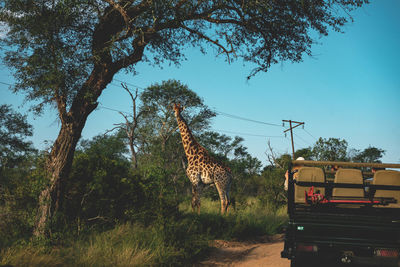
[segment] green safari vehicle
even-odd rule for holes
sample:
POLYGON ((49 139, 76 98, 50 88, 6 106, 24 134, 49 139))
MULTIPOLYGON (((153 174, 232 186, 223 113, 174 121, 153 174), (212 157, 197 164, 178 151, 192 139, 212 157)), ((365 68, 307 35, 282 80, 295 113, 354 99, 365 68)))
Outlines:
POLYGON ((281 253, 281 257, 290 259, 292 266, 400 266, 400 170, 400 164, 329 162, 298 160, 291 162, 288 172, 288 208, 289 220, 285 233, 284 248, 281 253))

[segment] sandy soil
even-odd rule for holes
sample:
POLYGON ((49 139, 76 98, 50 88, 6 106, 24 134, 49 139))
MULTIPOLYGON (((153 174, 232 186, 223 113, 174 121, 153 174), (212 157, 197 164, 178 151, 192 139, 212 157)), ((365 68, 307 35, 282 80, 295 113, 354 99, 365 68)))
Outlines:
POLYGON ((280 253, 283 249, 282 235, 278 235, 271 237, 265 237, 255 242, 236 242, 220 240, 215 240, 212 245, 213 250, 208 259, 198 264, 194 265, 195 267, 210 266, 233 266, 248 267, 252 266, 275 267, 289 267, 290 263, 288 259, 281 258, 280 253))

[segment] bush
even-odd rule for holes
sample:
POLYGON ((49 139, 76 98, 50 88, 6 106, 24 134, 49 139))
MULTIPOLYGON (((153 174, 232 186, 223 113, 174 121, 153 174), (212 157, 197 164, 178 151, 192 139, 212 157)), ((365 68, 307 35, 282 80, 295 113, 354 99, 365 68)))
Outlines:
POLYGON ((46 181, 44 171, 44 154, 31 155, 20 162, 16 168, 6 168, 1 171, 0 176, 0 249, 4 248, 10 245, 14 242, 20 239, 27 239, 31 236, 36 212, 38 198, 43 185, 46 181))

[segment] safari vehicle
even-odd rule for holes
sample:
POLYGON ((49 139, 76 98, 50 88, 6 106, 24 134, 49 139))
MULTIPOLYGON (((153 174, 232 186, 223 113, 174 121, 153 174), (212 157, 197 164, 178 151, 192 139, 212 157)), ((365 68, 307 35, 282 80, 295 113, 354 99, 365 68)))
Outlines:
POLYGON ((359 163, 304 161, 292 161, 289 168, 288 203, 289 222, 285 234, 284 249, 280 255, 291 260, 291 266, 400 266, 400 171, 387 169, 400 169, 400 164, 359 163), (330 169, 334 165, 338 170, 330 169))

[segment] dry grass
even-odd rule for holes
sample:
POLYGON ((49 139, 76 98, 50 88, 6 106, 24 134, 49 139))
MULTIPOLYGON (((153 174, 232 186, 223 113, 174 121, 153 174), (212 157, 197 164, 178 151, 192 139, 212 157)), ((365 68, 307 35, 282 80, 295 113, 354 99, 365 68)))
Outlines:
POLYGON ((20 248, 12 247, 7 249, 0 254, 0 265, 25 266, 65 266, 63 259, 59 257, 57 253, 52 251, 46 253, 43 249, 35 247, 31 247, 27 246, 29 247, 24 247, 20 248))
POLYGON ((128 266, 151 265, 156 256, 149 248, 141 248, 139 245, 140 241, 135 232, 145 230, 141 227, 128 224, 123 224, 112 230, 91 237, 88 243, 84 242, 79 243, 72 248, 70 254, 74 255, 74 265, 83 266, 128 266))
MULTIPOLYGON (((72 243, 69 247, 57 248, 48 248, 38 245, 28 245, 20 247, 11 247, 4 251, 0 255, 0 265, 25 266, 122 266, 133 266, 154 265, 160 255, 167 253, 164 247, 160 246, 159 250, 151 248, 151 243, 158 243, 158 240, 140 240, 146 231, 144 227, 128 224, 118 226, 112 230, 91 236, 88 241, 77 241, 72 243)), ((150 234, 144 238, 149 238, 150 234)))

